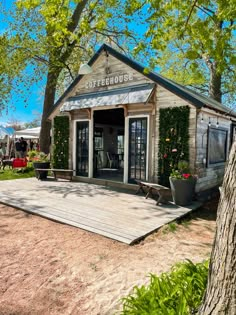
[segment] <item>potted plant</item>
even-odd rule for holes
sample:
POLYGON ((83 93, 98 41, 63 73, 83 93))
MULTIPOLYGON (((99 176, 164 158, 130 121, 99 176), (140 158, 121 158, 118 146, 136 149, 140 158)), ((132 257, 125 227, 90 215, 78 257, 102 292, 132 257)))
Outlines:
POLYGON ((174 170, 171 172, 169 180, 170 180, 170 184, 173 200, 175 204, 181 206, 185 206, 191 204, 192 202, 195 191, 196 182, 197 180, 197 176, 191 173, 189 169, 188 164, 186 161, 180 161, 178 164, 178 169, 174 170))
POLYGON ((29 160, 32 161, 35 171, 37 178, 42 179, 46 179, 48 174, 48 171, 38 171, 35 169, 49 169, 50 167, 50 160, 49 155, 48 155, 43 152, 33 150, 28 152, 29 160))

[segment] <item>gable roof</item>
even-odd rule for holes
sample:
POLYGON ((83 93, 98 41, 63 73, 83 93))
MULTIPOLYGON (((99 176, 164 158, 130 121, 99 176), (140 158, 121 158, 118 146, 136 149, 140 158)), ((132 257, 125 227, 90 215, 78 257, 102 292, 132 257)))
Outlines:
MULTIPOLYGON (((117 51, 111 47, 105 44, 103 44, 89 61, 88 64, 90 67, 95 62, 103 51, 106 51, 114 57, 121 61, 148 78, 154 82, 165 88, 171 92, 184 99, 199 109, 205 106, 216 111, 224 113, 229 114, 236 117, 236 112, 213 99, 202 94, 196 92, 184 86, 164 77, 161 75, 151 71, 146 74, 145 67, 123 54, 117 51)), ((83 75, 78 75, 77 77, 67 89, 57 101, 48 116, 55 110, 79 82, 82 79, 83 75)))

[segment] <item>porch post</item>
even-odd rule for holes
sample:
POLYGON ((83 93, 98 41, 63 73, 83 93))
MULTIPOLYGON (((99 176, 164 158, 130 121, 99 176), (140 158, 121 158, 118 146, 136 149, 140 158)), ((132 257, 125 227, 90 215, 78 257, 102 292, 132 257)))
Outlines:
POLYGON ((94 123, 94 113, 92 109, 91 110, 91 116, 89 120, 89 163, 88 176, 89 178, 93 178, 93 155, 94 151, 93 149, 93 145, 94 123))
POLYGON ((128 183, 128 166, 129 148, 129 119, 127 115, 125 118, 125 134, 124 151, 124 183, 128 183))

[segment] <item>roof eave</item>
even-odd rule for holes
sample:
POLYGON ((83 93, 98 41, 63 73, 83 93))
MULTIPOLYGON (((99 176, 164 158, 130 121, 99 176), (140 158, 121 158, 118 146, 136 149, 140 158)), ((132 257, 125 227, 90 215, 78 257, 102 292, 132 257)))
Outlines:
MULTIPOLYGON (((114 57, 123 62, 138 72, 143 74, 144 76, 175 94, 181 98, 185 100, 194 106, 198 109, 200 109, 205 106, 217 111, 224 113, 225 115, 225 111, 223 108, 222 110, 216 108, 212 105, 207 104, 196 97, 195 97, 180 87, 176 86, 173 82, 173 84, 167 79, 165 79, 158 75, 153 72, 147 72, 145 67, 134 61, 128 57, 115 50, 111 47, 105 44, 103 44, 97 51, 89 61, 88 64, 91 67, 100 55, 102 51, 106 51, 114 57)), ((84 75, 78 75, 77 77, 63 94, 58 100, 47 116, 50 117, 55 110, 56 110, 59 105, 80 81, 84 75)))

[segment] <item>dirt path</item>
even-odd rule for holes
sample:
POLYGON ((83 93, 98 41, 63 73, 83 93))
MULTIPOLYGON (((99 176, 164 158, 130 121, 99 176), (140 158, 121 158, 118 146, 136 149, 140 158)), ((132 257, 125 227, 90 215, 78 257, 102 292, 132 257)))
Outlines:
POLYGON ((69 314, 76 315, 107 315, 114 314, 120 307, 120 298, 130 292, 133 286, 148 283, 148 273, 159 273, 169 270, 173 264, 187 258, 197 262, 209 257, 215 229, 215 204, 207 205, 201 212, 197 212, 190 224, 172 225, 172 229, 178 228, 174 233, 164 229, 146 238, 146 240, 134 246, 130 246, 72 227, 53 222, 0 204, 0 315, 65 315, 69 314))

